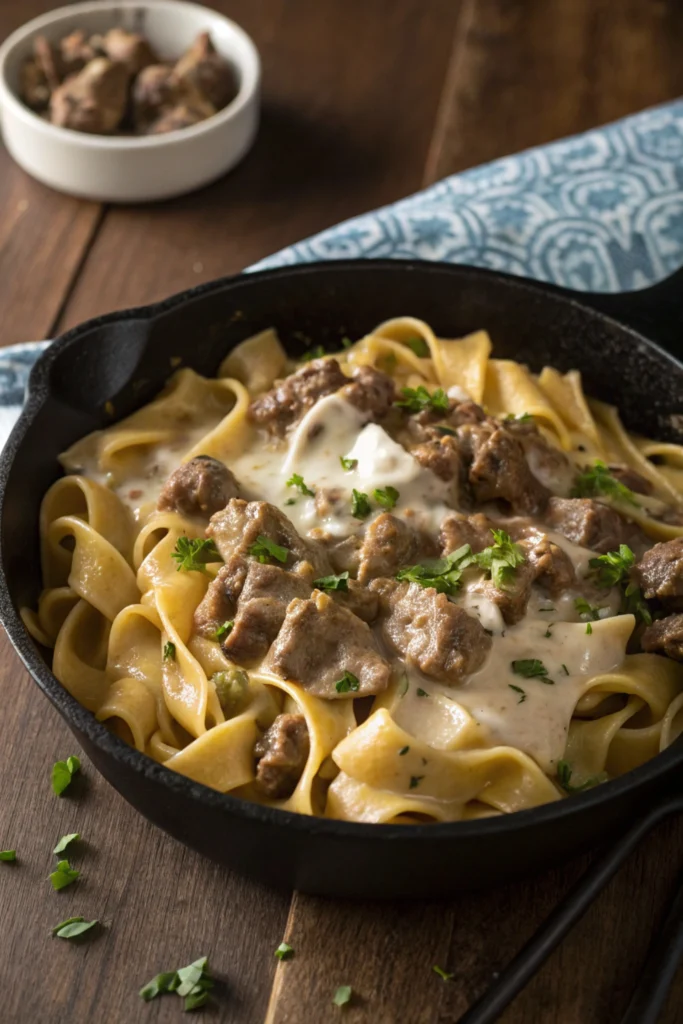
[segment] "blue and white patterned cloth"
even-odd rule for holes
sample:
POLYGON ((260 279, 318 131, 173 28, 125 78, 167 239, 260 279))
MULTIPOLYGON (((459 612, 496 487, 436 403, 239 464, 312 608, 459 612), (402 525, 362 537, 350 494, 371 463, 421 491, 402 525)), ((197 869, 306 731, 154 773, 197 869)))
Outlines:
MULTIPOLYGON (((575 289, 607 292, 642 288, 670 274, 683 264, 683 100, 643 112, 608 126, 449 177, 426 190, 393 205, 357 217, 289 247, 251 267, 250 271, 328 259, 385 257, 436 260, 477 265, 544 280, 575 289)), ((15 346, 0 352, 0 445, 18 414, 29 369, 47 342, 15 346)))

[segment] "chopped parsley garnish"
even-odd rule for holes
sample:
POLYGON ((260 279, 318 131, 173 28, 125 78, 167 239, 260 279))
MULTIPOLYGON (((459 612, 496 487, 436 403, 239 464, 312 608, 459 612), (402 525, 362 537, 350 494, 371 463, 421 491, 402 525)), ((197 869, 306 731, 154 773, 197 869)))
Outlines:
POLYGON ((394 508, 400 496, 398 490, 391 486, 388 486, 383 489, 375 489, 373 492, 373 497, 383 508, 388 509, 394 508))
POLYGON ((351 691, 356 692, 359 690, 360 684, 359 679, 353 674, 348 671, 345 671, 343 677, 335 683, 335 688, 338 693, 346 693, 351 691))
POLYGON ((287 506, 292 506, 296 504, 296 499, 292 498, 289 498, 283 503, 287 506))
POLYGON ((449 406, 448 396, 442 388, 438 388, 431 394, 425 386, 420 385, 416 388, 401 388, 401 394, 402 398, 394 403, 398 408, 403 408, 412 413, 417 413, 427 409, 444 413, 448 412, 449 406))
POLYGON ((585 630, 586 634, 592 634, 593 630, 591 622, 587 622, 586 625, 585 630))
POLYGON ((417 688, 416 693, 418 697, 428 697, 429 695, 425 690, 421 688, 417 688))
POLYGON ((208 973, 208 957, 202 957, 193 963, 176 971, 164 972, 157 975, 138 992, 144 1001, 149 1001, 161 994, 175 992, 179 997, 184 998, 184 1007, 186 1011, 201 1007, 208 1001, 209 991, 213 986, 213 982, 208 973))
POLYGON ((506 415, 505 420, 507 422, 526 423, 533 422, 533 415, 528 412, 525 412, 520 414, 510 414, 506 415))
POLYGON ((401 569, 396 576, 397 580, 412 583, 416 583, 425 588, 435 588, 439 593, 454 594, 460 586, 461 577, 464 570, 475 563, 477 556, 473 555, 470 545, 466 544, 440 559, 429 560, 424 563, 401 569))
POLYGON ((595 581, 600 587, 607 589, 618 585, 622 587, 622 611, 634 615, 637 621, 641 621, 648 626, 652 623, 652 614, 640 588, 634 583, 630 581, 630 571, 635 563, 635 556, 632 550, 625 544, 621 544, 618 551, 609 552, 591 559, 589 563, 595 581))
POLYGON ((216 630, 215 635, 215 639, 219 640, 230 635, 234 626, 234 620, 225 620, 216 630))
POLYGON ((399 756, 403 756, 409 752, 410 748, 410 746, 405 746, 399 750, 399 756))
POLYGON ((416 356, 423 358, 429 356, 430 350, 426 341, 420 336, 406 338, 406 343, 416 356))
POLYGON ((437 425, 435 428, 437 432, 443 436, 457 436, 457 431, 450 427, 443 425, 437 425))
POLYGON ((80 839, 80 833, 73 833, 62 836, 52 852, 57 855, 64 852, 71 843, 80 839))
POLYGON ((71 939, 79 937, 91 929, 98 924, 98 920, 86 921, 82 916, 78 916, 67 919, 56 926, 52 930, 52 935, 64 939, 71 939))
POLYGON ((281 961, 289 959, 294 955, 294 949, 287 942, 282 942, 275 951, 275 957, 281 961))
POLYGON ((371 508, 368 495, 354 488, 352 492, 352 501, 351 510, 353 517, 361 520, 367 518, 371 512, 371 508))
POLYGON ((594 787, 607 779, 606 773, 601 773, 588 779, 582 783, 577 785, 571 783, 573 772, 571 765, 565 760, 560 760, 557 764, 557 769, 556 776, 559 784, 567 793, 577 792, 594 787))
POLYGON ((343 456, 340 456, 340 463, 342 467, 345 471, 350 471, 355 469, 359 460, 343 456))
POLYGON ((409 789, 413 789, 417 787, 424 777, 425 776, 411 776, 410 778, 409 789))
POLYGON ((0 862, 16 862, 16 850, 4 850, 0 852, 0 862))
POLYGON ((521 695, 516 703, 521 704, 528 698, 526 692, 520 687, 514 684, 508 684, 510 689, 521 695))
POLYGON ((576 477, 574 486, 571 492, 571 497, 578 498, 605 496, 636 506, 640 505, 636 499, 633 491, 613 476, 603 461, 596 460, 593 467, 587 469, 576 477))
POLYGON ((454 976, 454 973, 445 971, 444 969, 437 965, 432 966, 433 973, 434 972, 445 982, 452 980, 454 976))
POLYGON ((206 572, 207 563, 222 561, 213 539, 191 539, 182 535, 178 540, 171 557, 177 562, 176 571, 195 571, 206 572))
POLYGON ((340 574, 323 577, 313 581, 313 587, 323 591, 348 591, 349 572, 345 571, 340 574))
POLYGON ((163 651, 163 660, 175 660, 176 654, 176 647, 174 643, 170 641, 167 641, 164 646, 163 651))
POLYGON ((334 1005, 341 1007, 349 1003, 352 996, 352 987, 347 985, 343 986, 339 986, 335 992, 332 1001, 334 1005))
POLYGON ((591 620, 595 621, 599 620, 601 608, 592 605, 584 598, 580 597, 575 599, 575 608, 583 621, 591 620))
POLYGON ((72 756, 63 761, 59 761, 54 764, 51 778, 53 791, 57 795, 61 795, 68 787, 71 783, 74 775, 80 770, 80 761, 78 757, 72 756))
POLYGON ((58 891, 68 886, 78 879, 80 873, 77 869, 72 869, 68 860, 64 859, 59 861, 55 870, 48 876, 54 890, 58 891))
POLYGON ((346 336, 341 339, 341 343, 342 349, 348 349, 353 346, 353 341, 347 336, 346 336))
POLYGON ((491 532, 494 538, 494 544, 475 556, 477 565, 489 572, 494 585, 500 589, 504 589, 512 583, 516 568, 524 563, 525 557, 521 547, 512 541, 511 537, 503 530, 492 529, 491 532))
POLYGON ((545 639, 546 638, 551 638, 552 636, 551 628, 554 624, 555 623, 550 623, 544 634, 545 639))
POLYGON ((549 678, 548 671, 541 660, 537 659, 519 659, 511 662, 512 671, 516 674, 528 678, 537 678, 542 682, 546 684, 553 685, 554 681, 549 678))
POLYGON ((319 344, 309 349, 300 357, 300 361, 307 362, 326 356, 326 352, 323 346, 319 344))
POLYGON ((304 496, 314 496, 315 492, 310 487, 309 488, 300 474, 294 473, 289 479, 286 484, 287 487, 296 487, 304 496))
POLYGON ((248 553, 262 563, 266 564, 276 560, 282 564, 286 563, 289 552, 287 548, 276 543, 268 537, 264 535, 258 535, 257 540, 249 546, 248 553))
POLYGON ((565 675, 569 676, 570 675, 569 671, 564 663, 562 663, 561 667, 565 674, 565 675))

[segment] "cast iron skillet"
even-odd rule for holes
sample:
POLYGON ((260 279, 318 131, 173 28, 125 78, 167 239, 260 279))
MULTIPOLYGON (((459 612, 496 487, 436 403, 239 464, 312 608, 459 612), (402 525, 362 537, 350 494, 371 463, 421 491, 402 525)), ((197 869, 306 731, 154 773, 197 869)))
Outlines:
POLYGON ((160 766, 120 741, 74 700, 51 674, 45 655, 24 630, 17 608, 36 601, 40 589, 38 517, 42 495, 59 474, 57 455, 79 437, 109 422, 104 403, 121 418, 152 398, 171 371, 170 357, 182 356, 184 364, 210 376, 233 345, 257 331, 275 325, 290 353, 302 353, 304 336, 333 350, 345 334, 356 338, 383 319, 405 313, 426 319, 439 335, 454 337, 484 326, 490 331, 497 355, 513 357, 537 370, 547 363, 562 370, 581 369, 587 393, 619 406, 628 427, 661 439, 683 440, 683 364, 640 333, 616 321, 621 318, 683 356, 683 271, 650 290, 621 296, 579 296, 556 288, 480 269, 405 261, 348 261, 295 267, 216 281, 152 306, 106 315, 73 329, 53 343, 31 373, 27 405, 0 459, 0 615, 14 646, 36 682, 65 719, 90 759, 117 790, 149 819, 201 853, 264 882, 327 895, 369 897, 442 896, 457 889, 485 886, 538 870, 592 846, 621 829, 683 783, 683 742, 626 776, 585 793, 538 809, 476 822, 417 826, 375 826, 298 816, 221 795, 160 766))

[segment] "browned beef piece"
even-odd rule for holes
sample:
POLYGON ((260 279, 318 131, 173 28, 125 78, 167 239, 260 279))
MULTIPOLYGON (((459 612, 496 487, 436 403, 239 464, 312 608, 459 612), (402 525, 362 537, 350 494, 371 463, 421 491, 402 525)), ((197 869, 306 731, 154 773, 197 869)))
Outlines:
POLYGON ((387 512, 379 515, 368 527, 361 547, 358 579, 362 584, 378 576, 394 576, 401 567, 412 563, 416 560, 420 546, 419 538, 415 531, 400 519, 387 512))
POLYGON ((254 400, 249 407, 249 415, 254 422, 267 428, 272 433, 283 436, 288 428, 300 418, 319 398, 337 391, 349 381, 335 359, 316 359, 295 373, 278 382, 274 388, 254 400))
POLYGON ((290 520, 275 506, 263 501, 247 501, 233 497, 223 510, 213 515, 207 528, 206 535, 213 538, 223 560, 227 562, 234 554, 248 555, 253 544, 263 535, 289 551, 287 561, 281 567, 291 567, 297 563, 309 562, 312 570, 311 579, 331 574, 331 566, 323 549, 315 541, 307 541, 300 537, 290 520))
POLYGON ((497 525, 482 513, 467 516, 460 513, 453 512, 448 514, 442 521, 440 535, 440 545, 443 555, 450 554, 466 544, 470 545, 473 552, 478 553, 494 541, 490 530, 497 525))
POLYGON ((617 479, 622 484, 638 494, 647 495, 651 495, 654 489, 652 483, 636 471, 628 466, 620 464, 612 464, 608 467, 611 475, 617 479))
POLYGON ((356 575, 358 568, 362 541, 356 534, 343 539, 328 533, 320 528, 314 528, 309 535, 316 543, 321 545, 330 561, 335 573, 348 571, 356 575))
POLYGON ((354 579, 348 579, 348 590, 329 591, 330 596, 339 604, 348 609, 365 622, 371 623, 378 617, 378 596, 354 579))
POLYGON ((315 497, 314 502, 317 515, 321 518, 336 514, 339 510, 341 503, 346 500, 343 490, 337 487, 318 487, 315 491, 315 497))
POLYGON ((445 481, 457 480, 461 476, 462 462, 460 447, 456 438, 448 435, 431 438, 411 449, 411 454, 422 466, 430 470, 441 479, 445 481))
POLYGON ((495 422, 488 415, 482 407, 473 401, 466 401, 453 404, 448 415, 448 423, 455 427, 470 423, 474 423, 495 422))
POLYGON ((196 633, 208 639, 214 639, 217 631, 222 624, 234 618, 238 601, 248 570, 248 562, 237 555, 220 568, 216 576, 210 583, 204 598, 197 607, 194 614, 194 628, 196 633))
POLYGON ((501 500, 508 504, 515 514, 537 514, 544 508, 550 493, 533 475, 526 460, 522 446, 510 432, 503 428, 492 429, 485 424, 460 427, 457 434, 472 448, 472 461, 469 471, 469 479, 476 500, 482 503, 490 501, 501 500))
POLYGON ((573 542, 588 549, 601 553, 617 550, 620 544, 626 542, 626 531, 627 525, 620 515, 608 506, 591 499, 577 498, 568 499, 552 497, 548 504, 546 515, 546 523, 573 542))
POLYGON ((341 392, 342 397, 353 405, 366 415, 368 419, 376 422, 384 417, 390 409, 395 398, 395 388, 393 380, 386 374, 370 366, 361 366, 354 371, 352 381, 344 386, 341 392))
POLYGON ((662 653, 671 658, 683 662, 683 614, 675 614, 655 621, 643 632, 641 639, 641 645, 644 651, 662 653))
POLYGON ((254 754, 257 759, 256 778, 256 787, 269 798, 279 799, 289 797, 293 792, 305 768, 310 749, 310 741, 306 721, 303 715, 283 713, 277 716, 274 721, 254 747, 254 754))
POLYGON ((531 588, 534 581, 534 570, 530 562, 525 562, 514 570, 509 582, 505 588, 497 587, 491 580, 483 581, 477 590, 498 606, 505 621, 508 625, 514 625, 524 617, 529 599, 531 595, 531 588))
POLYGON ((385 641, 401 655, 427 675, 447 683, 456 683, 481 667, 491 646, 491 639, 478 620, 433 588, 424 588, 415 583, 400 582, 388 579, 376 579, 370 588, 379 595, 382 618, 382 633, 385 641))
POLYGON ((187 516, 208 517, 225 508, 229 500, 238 495, 238 485, 232 472, 221 462, 209 456, 201 455, 183 464, 170 475, 161 492, 156 507, 161 511, 175 511, 187 516))
POLYGON ((327 699, 362 697, 385 691, 390 679, 391 671, 388 663, 379 653, 373 633, 368 625, 347 609, 339 606, 329 595, 318 592, 309 600, 294 599, 289 606, 283 625, 271 649, 267 660, 270 668, 282 677, 297 681, 304 689, 316 696, 327 699), (345 673, 350 673, 349 687, 338 691, 335 685, 345 678, 345 673))
POLYGON ((568 494, 573 486, 577 470, 564 452, 545 439, 534 422, 511 419, 504 422, 503 427, 518 440, 524 452, 528 466, 533 468, 538 477, 554 494, 568 494))
POLYGON ((658 598, 672 609, 683 609, 683 536, 669 541, 658 543, 648 550, 634 568, 631 574, 633 581, 639 585, 647 599, 658 598))
POLYGON ((572 563, 567 554, 544 534, 535 534, 519 542, 533 571, 533 581, 553 596, 557 596, 576 584, 576 574, 572 563))

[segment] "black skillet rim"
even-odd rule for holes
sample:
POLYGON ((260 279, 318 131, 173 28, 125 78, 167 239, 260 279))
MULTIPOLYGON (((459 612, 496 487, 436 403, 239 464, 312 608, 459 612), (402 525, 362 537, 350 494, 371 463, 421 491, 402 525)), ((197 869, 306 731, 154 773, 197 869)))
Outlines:
MULTIPOLYGON (((66 721, 107 755, 173 793, 180 793, 202 805, 227 812, 229 816, 247 818, 261 825, 286 827, 304 834, 389 842, 400 838, 455 843, 460 839, 504 837, 534 825, 547 825, 582 814, 588 807, 595 809, 628 792, 639 793, 683 763, 683 743, 679 742, 625 775, 580 794, 531 809, 471 821, 409 825, 368 824, 310 816, 255 803, 218 792, 162 766, 111 733, 61 685, 41 657, 9 595, 0 536, 0 619, 16 652, 32 678, 66 721)), ((44 402, 50 367, 68 347, 94 328, 137 319, 152 319, 180 305, 214 291, 248 288, 262 280, 347 270, 372 273, 373 269, 404 273, 412 271, 494 278, 521 292, 549 293, 601 322, 608 322, 669 360, 674 368, 683 374, 683 365, 670 353, 632 329, 581 302, 580 296, 549 284, 482 268, 418 260, 364 259, 306 263, 229 276, 188 289, 156 303, 105 314, 81 323, 56 339, 38 359, 30 374, 27 402, 0 456, 0 520, 4 512, 5 487, 14 458, 32 421, 44 402)))

